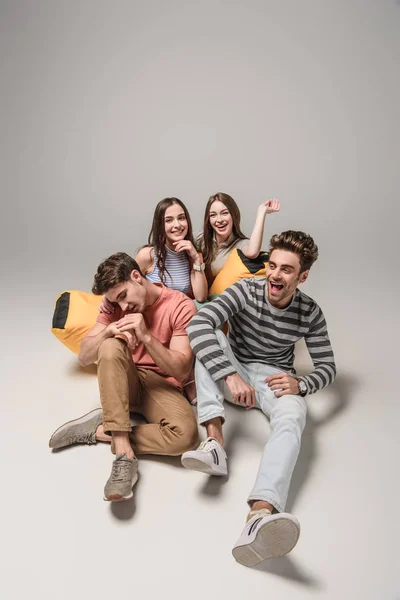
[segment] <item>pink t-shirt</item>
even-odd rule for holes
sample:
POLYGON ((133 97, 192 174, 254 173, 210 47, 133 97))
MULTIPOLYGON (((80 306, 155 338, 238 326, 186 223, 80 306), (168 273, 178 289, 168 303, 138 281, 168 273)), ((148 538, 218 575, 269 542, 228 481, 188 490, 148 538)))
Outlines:
MULTIPOLYGON (((181 292, 170 289, 160 284, 153 284, 162 289, 160 295, 154 304, 147 309, 143 314, 149 332, 167 348, 169 347, 172 336, 187 336, 186 328, 191 319, 197 312, 194 302, 181 292)), ((134 349, 132 349, 132 355, 133 361, 137 367, 153 370, 165 378, 177 387, 181 387, 181 383, 158 367, 146 349, 142 342, 134 349)), ((117 321, 127 314, 129 314, 129 311, 122 311, 118 305, 113 314, 100 313, 97 318, 97 322, 107 326, 111 323, 117 321)))

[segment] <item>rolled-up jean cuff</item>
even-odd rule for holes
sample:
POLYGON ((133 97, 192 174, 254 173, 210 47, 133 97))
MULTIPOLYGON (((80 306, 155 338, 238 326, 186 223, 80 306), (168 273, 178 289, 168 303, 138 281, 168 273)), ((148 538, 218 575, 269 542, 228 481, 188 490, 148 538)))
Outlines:
POLYGON ((199 424, 203 426, 205 426, 206 423, 212 419, 219 417, 220 417, 222 421, 222 425, 225 422, 224 411, 221 411, 217 412, 211 413, 205 417, 200 419, 200 416, 198 419, 199 424))
POLYGON ((132 431, 132 427, 130 423, 125 425, 119 425, 107 423, 106 421, 103 421, 103 429, 105 434, 110 435, 113 431, 116 432, 125 432, 129 433, 132 431))
POLYGON ((255 496, 250 496, 247 501, 247 502, 251 508, 251 503, 255 501, 264 501, 270 503, 279 513, 284 512, 284 508, 281 507, 275 500, 270 497, 266 495, 259 494, 255 496))

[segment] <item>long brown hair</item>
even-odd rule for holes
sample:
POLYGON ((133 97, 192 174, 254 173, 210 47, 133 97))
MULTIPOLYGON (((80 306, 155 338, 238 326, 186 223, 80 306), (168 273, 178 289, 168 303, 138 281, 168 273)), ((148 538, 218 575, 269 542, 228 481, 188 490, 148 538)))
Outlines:
POLYGON ((211 206, 215 201, 219 201, 223 203, 229 211, 232 217, 233 225, 229 243, 227 247, 234 244, 239 239, 248 239, 241 230, 240 227, 241 214, 238 205, 232 197, 225 193, 220 192, 211 196, 208 201, 205 209, 203 231, 203 236, 201 242, 201 250, 203 255, 203 259, 206 265, 209 265, 215 257, 214 238, 214 229, 211 227, 209 215, 211 206))
POLYGON ((166 251, 165 244, 166 246, 165 224, 164 220, 166 209, 175 204, 179 205, 185 213, 185 217, 187 221, 188 229, 184 239, 188 240, 195 246, 193 235, 192 225, 190 216, 186 207, 182 201, 174 197, 162 199, 157 205, 154 212, 152 226, 148 238, 148 244, 154 248, 154 256, 159 273, 160 279, 164 285, 165 283, 165 273, 167 272, 170 277, 170 274, 166 268, 166 251))

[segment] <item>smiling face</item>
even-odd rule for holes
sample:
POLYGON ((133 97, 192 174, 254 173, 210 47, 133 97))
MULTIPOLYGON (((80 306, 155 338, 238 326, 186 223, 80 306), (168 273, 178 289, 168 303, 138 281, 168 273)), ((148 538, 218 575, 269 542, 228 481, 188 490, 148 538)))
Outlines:
POLYGON ((217 243, 220 244, 224 242, 231 235, 233 227, 233 221, 231 213, 225 205, 220 200, 216 200, 210 205, 209 216, 209 221, 211 226, 215 233, 217 243))
POLYGON ((308 270, 301 272, 300 258, 297 253, 282 249, 275 249, 271 253, 266 274, 267 286, 266 292, 268 301, 274 306, 278 308, 284 308, 289 304, 298 285, 306 280, 309 272, 308 270))
POLYGON ((107 291, 105 295, 108 300, 113 303, 118 304, 123 312, 143 313, 147 305, 147 293, 141 276, 138 271, 134 270, 131 274, 131 279, 127 281, 118 284, 107 291))
POLYGON ((174 249, 174 243, 184 239, 188 232, 188 224, 185 212, 179 204, 174 203, 165 210, 164 217, 164 224, 166 240, 166 244, 169 248, 174 249))

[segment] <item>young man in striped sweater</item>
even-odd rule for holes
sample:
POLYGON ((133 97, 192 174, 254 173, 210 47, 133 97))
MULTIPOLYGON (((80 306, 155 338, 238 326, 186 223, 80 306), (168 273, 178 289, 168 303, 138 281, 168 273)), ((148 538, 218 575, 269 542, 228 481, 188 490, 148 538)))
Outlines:
POLYGON ((299 290, 297 286, 306 280, 312 265, 318 257, 318 249, 312 238, 303 232, 287 231, 272 237, 266 279, 243 279, 228 288, 219 298, 203 307, 192 319, 187 329, 191 345, 197 358, 195 374, 196 378, 199 423, 206 427, 208 437, 197 449, 183 454, 181 463, 187 468, 219 476, 227 476, 227 460, 222 429, 224 421, 224 397, 246 408, 258 407, 270 419, 271 433, 264 450, 255 484, 248 500, 250 508, 247 523, 232 552, 237 561, 247 566, 253 566, 267 558, 281 556, 289 552, 296 545, 301 528, 297 519, 284 511, 292 475, 298 457, 307 411, 306 397, 332 383, 336 373, 335 363, 324 316, 316 302, 299 290), (297 378, 293 367, 295 343, 304 338, 314 366, 313 372, 306 376, 297 378), (229 331, 227 339, 218 328, 229 319, 229 331))

